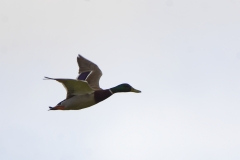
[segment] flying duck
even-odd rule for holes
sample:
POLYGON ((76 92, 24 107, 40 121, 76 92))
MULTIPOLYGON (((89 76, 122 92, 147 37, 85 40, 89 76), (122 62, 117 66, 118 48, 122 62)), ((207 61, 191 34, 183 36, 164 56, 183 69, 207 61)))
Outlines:
POLYGON ((67 94, 66 99, 60 102, 54 107, 49 107, 51 111, 52 110, 78 110, 92 106, 108 98, 114 94, 116 93, 125 92, 133 92, 138 93, 142 92, 138 90, 133 88, 133 87, 126 83, 121 84, 115 87, 108 89, 101 89, 99 86, 99 80, 102 75, 102 73, 98 66, 92 62, 80 55, 78 55, 77 60, 79 68, 79 74, 76 79, 71 79, 53 78, 45 77, 45 79, 55 80, 61 83, 65 88, 67 92, 67 94))

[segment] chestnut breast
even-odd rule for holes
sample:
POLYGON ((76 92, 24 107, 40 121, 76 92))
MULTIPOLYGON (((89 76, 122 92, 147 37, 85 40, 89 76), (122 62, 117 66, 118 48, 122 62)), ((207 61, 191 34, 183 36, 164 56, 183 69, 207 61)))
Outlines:
POLYGON ((106 90, 98 90, 94 92, 94 99, 96 103, 98 103, 106 99, 112 95, 112 94, 108 89, 106 90))

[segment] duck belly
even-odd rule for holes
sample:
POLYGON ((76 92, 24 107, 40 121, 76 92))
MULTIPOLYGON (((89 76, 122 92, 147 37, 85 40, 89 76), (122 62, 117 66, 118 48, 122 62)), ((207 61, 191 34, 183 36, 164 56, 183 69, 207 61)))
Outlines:
POLYGON ((94 94, 88 94, 84 95, 77 95, 73 97, 68 99, 61 103, 62 106, 64 106, 65 110, 77 110, 89 107, 95 104, 96 104, 94 98, 94 94))

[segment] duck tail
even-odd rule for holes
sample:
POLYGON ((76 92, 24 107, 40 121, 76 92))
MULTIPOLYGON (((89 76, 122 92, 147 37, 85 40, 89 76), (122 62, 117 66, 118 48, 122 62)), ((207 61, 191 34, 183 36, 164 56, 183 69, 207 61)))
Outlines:
POLYGON ((64 110, 64 106, 60 106, 50 107, 49 105, 49 110, 64 110))

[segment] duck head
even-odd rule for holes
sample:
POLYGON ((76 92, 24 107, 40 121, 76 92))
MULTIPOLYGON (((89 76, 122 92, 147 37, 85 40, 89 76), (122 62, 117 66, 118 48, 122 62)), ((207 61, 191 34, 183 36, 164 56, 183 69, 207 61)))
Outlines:
POLYGON ((133 87, 126 83, 122 84, 121 84, 115 87, 109 89, 114 93, 121 92, 130 92, 141 93, 141 91, 133 88, 133 87))

